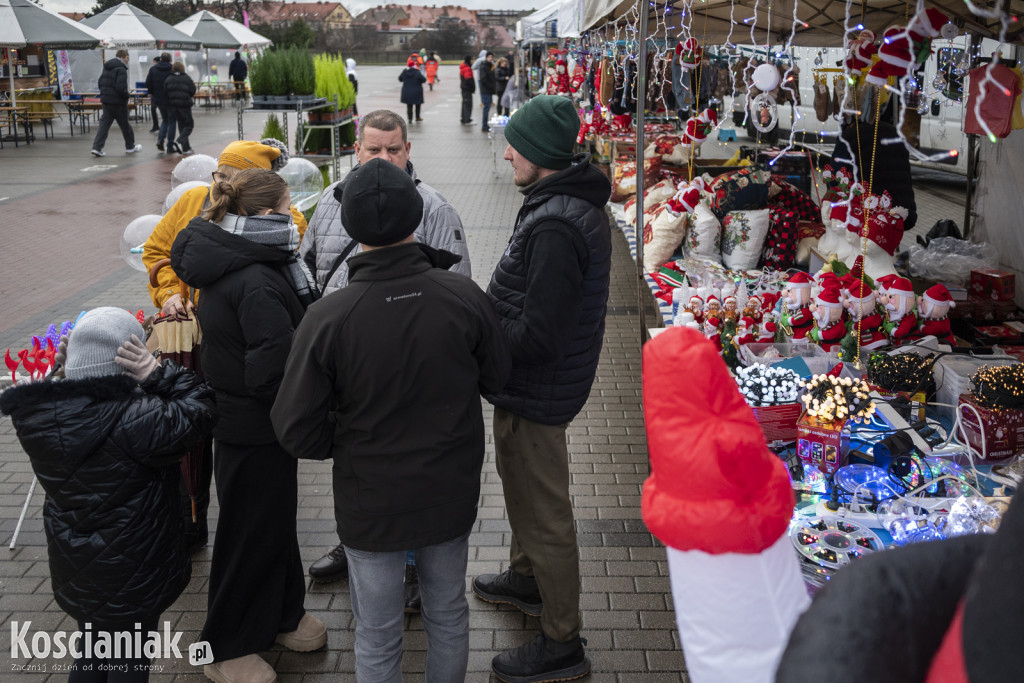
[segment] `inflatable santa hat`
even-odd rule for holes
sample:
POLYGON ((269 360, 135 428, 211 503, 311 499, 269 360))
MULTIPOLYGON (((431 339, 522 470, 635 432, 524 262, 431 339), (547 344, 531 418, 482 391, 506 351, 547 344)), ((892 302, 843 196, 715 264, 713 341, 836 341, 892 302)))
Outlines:
POLYGON ((683 41, 676 44, 675 51, 679 61, 680 67, 687 70, 691 70, 695 69, 702 59, 703 49, 694 37, 690 37, 683 41))
POLYGON ((690 678, 695 683, 739 682, 769 683, 794 622, 809 603, 796 556, 786 533, 795 502, 784 463, 766 448, 763 432, 713 345, 691 329, 671 328, 644 346, 643 392, 651 473, 643 486, 642 515, 649 530, 666 545, 676 618, 690 678), (678 391, 684 385, 696 388, 691 391, 678 391))

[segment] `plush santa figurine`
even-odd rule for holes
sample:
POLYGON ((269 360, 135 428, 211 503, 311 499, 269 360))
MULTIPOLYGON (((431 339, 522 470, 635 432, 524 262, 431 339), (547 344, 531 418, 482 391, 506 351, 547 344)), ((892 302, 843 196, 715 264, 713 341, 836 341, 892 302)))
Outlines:
POLYGON ((700 64, 703 53, 703 49, 695 37, 689 37, 685 41, 677 43, 675 50, 681 68, 685 70, 694 70, 700 64))
POLYGON ((704 319, 704 303, 702 298, 696 294, 692 294, 684 306, 684 310, 692 314, 696 322, 703 325, 704 319))
POLYGON ((574 68, 569 84, 570 90, 573 95, 577 95, 586 78, 586 69, 581 62, 577 62, 574 68))
POLYGON ((811 307, 814 318, 814 326, 808 334, 809 339, 813 342, 818 344, 826 351, 836 350, 847 331, 845 321, 845 313, 839 291, 833 288, 821 290, 815 298, 815 302, 811 307))
POLYGON ((756 323, 760 323, 763 317, 762 307, 763 303, 761 297, 756 294, 753 294, 748 297, 747 302, 742 311, 742 316, 749 317, 756 323))
POLYGON ((887 344, 887 339, 882 329, 883 317, 876 307, 875 292, 862 280, 858 280, 851 288, 845 302, 845 306, 849 319, 847 331, 856 334, 858 327, 858 319, 860 323, 860 346, 864 349, 877 349, 887 344))
POLYGON ((712 343, 717 351, 721 352, 721 337, 720 328, 721 322, 718 318, 712 317, 707 317, 704 322, 703 329, 704 336, 712 343))
POLYGON ((739 319, 736 332, 733 340, 737 348, 741 345, 752 343, 756 340, 753 332, 754 322, 752 318, 745 316, 739 319))
POLYGON ((855 75, 872 65, 872 57, 878 52, 878 48, 874 45, 875 35, 872 31, 866 29, 861 31, 857 38, 850 42, 847 56, 844 62, 846 69, 855 75))
POLYGON ((887 310, 886 305, 889 301, 888 288, 899 276, 895 274, 887 274, 875 279, 876 289, 876 302, 883 310, 887 310))
POLYGON ((887 318, 883 325, 883 329, 893 344, 897 344, 906 339, 913 338, 917 331, 918 321, 915 309, 915 295, 911 283, 907 278, 896 277, 887 285, 886 302, 884 306, 887 313, 887 318))
POLYGON ((739 316, 737 296, 730 294, 723 297, 723 309, 721 315, 722 319, 736 321, 739 316))
POLYGON ((763 433, 716 350, 696 333, 683 329, 669 329, 644 346, 643 394, 651 474, 643 486, 642 515, 647 528, 665 545, 678 629, 690 679, 697 683, 767 683, 771 680, 794 623, 809 603, 796 554, 786 532, 795 501, 784 463, 766 448, 763 433), (678 391, 682 385, 693 390, 678 391))
POLYGON ((721 303, 719 299, 716 295, 712 294, 706 298, 705 309, 705 318, 718 318, 721 313, 721 303))
POLYGON ((906 28, 894 27, 886 31, 878 51, 879 61, 874 64, 866 79, 869 83, 880 86, 884 85, 889 77, 902 78, 919 64, 923 64, 931 54, 931 39, 938 37, 943 25, 949 22, 949 18, 941 12, 932 7, 918 12, 911 20, 906 28))
POLYGON ((570 95, 571 91, 570 84, 570 78, 567 72, 567 67, 566 63, 563 59, 559 58, 555 62, 553 67, 549 65, 548 70, 548 81, 546 89, 546 94, 551 95, 570 95))
POLYGON ((694 145, 698 147, 703 143, 718 124, 718 117, 717 112, 713 109, 706 109, 698 115, 687 120, 682 137, 682 143, 685 145, 694 145))
POLYGON ((773 321, 767 320, 760 324, 756 341, 758 343, 772 343, 775 341, 777 330, 777 324, 773 321))
POLYGON ((809 306, 813 281, 806 273, 798 272, 789 278, 787 285, 783 292, 785 303, 781 316, 780 323, 786 335, 794 342, 804 341, 813 324, 813 318, 809 306))
POLYGON ((956 305, 945 286, 941 284, 935 284, 927 290, 918 299, 918 311, 920 318, 917 336, 934 336, 941 342, 956 346, 956 341, 951 331, 948 310, 956 305))

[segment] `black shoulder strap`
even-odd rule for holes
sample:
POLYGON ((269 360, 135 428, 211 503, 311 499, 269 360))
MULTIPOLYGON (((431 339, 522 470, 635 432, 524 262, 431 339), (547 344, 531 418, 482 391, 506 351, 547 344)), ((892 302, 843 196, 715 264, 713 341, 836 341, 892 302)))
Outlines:
POLYGON ((336 260, 328 274, 324 282, 324 288, 326 288, 331 279, 338 269, 355 247, 357 243, 356 239, 351 239, 336 260))

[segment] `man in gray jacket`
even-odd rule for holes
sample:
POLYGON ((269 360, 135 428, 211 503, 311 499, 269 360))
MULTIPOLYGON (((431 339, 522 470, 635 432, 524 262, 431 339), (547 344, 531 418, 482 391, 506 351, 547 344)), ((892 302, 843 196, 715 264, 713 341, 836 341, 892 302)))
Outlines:
MULTIPOLYGON (((471 278, 471 267, 468 247, 459 215, 444 197, 433 188, 417 179, 409 158, 411 143, 407 140, 406 120, 389 110, 377 110, 361 118, 355 149, 359 164, 364 164, 375 158, 381 158, 406 171, 412 178, 423 201, 422 219, 413 233, 416 241, 462 258, 448 270, 471 278)), ((303 238, 299 253, 314 275, 321 292, 325 295, 345 287, 349 281, 348 259, 362 250, 360 244, 350 236, 343 224, 341 216, 341 202, 347 178, 325 188, 303 238)), ((309 566, 309 575, 318 581, 327 582, 342 578, 348 573, 344 545, 339 545, 309 566)), ((417 573, 411 557, 406 576, 406 612, 419 613, 420 598, 417 573)))
MULTIPOLYGON (((417 241, 461 256, 461 260, 449 270, 470 277, 471 267, 467 241, 459 215, 447 200, 437 191, 417 178, 409 157, 411 145, 407 138, 406 122, 402 117, 388 110, 377 110, 361 118, 355 149, 358 162, 363 164, 374 158, 382 158, 406 170, 413 179, 424 203, 422 220, 413 233, 417 241)), ((344 179, 327 187, 323 193, 303 238, 300 254, 314 274, 324 296, 348 284, 347 258, 360 252, 360 246, 350 236, 341 221, 341 199, 346 181, 344 179)))

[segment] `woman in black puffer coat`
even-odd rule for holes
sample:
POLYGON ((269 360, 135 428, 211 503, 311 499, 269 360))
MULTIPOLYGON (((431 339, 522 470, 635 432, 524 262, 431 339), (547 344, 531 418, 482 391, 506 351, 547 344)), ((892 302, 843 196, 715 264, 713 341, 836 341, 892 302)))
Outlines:
MULTIPOLYGON (((190 580, 190 561, 186 546, 178 492, 178 464, 187 447, 203 438, 217 421, 212 390, 196 374, 169 361, 160 366, 149 356, 144 382, 123 374, 114 360, 122 339, 144 335, 141 325, 123 309, 98 308, 83 316, 70 335, 66 381, 21 383, 0 394, 0 412, 11 416, 19 439, 46 494, 43 513, 53 594, 60 607, 79 622, 80 629, 90 622, 94 632, 132 631, 139 622, 143 633, 156 629, 159 615, 175 601, 190 580), (104 345, 95 340, 109 340, 124 332, 115 342, 104 345), (75 346, 97 351, 83 356, 75 346)), ((117 680, 147 680, 148 672, 134 672, 138 657, 127 667, 135 676, 117 680)), ((88 673, 74 670, 71 681, 88 673)), ((98 660, 94 659, 91 676, 96 676, 98 660)), ((147 354, 140 343, 140 358, 147 354)))

